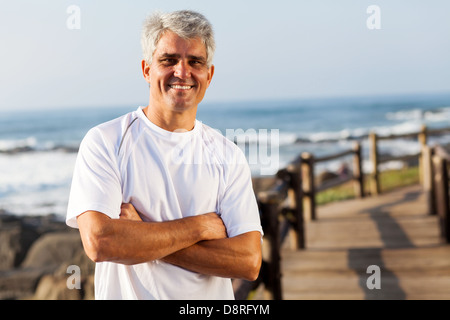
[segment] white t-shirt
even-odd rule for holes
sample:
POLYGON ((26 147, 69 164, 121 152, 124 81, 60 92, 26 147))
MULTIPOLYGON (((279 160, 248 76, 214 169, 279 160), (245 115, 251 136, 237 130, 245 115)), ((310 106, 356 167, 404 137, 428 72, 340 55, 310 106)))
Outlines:
MULTIPOLYGON (((119 219, 121 203, 132 203, 141 214, 144 221, 167 221, 210 212, 219 213, 226 227, 229 238, 251 231, 262 231, 257 204, 252 187, 250 169, 241 150, 217 131, 196 120, 194 129, 187 132, 169 132, 153 124, 140 107, 135 111, 91 129, 82 141, 76 162, 69 201, 66 224, 77 229, 76 217, 87 211, 99 211, 114 219, 119 219)), ((95 277, 95 299, 235 299, 230 279, 199 274, 161 261, 154 261, 130 266, 109 262, 97 263, 95 277)))

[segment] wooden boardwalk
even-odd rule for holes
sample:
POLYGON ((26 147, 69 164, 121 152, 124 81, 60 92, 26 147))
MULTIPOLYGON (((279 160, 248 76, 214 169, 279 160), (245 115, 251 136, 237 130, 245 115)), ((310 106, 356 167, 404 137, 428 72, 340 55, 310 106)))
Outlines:
POLYGON ((438 217, 427 215, 425 197, 420 186, 411 186, 377 196, 361 199, 338 202, 318 207, 317 220, 306 222, 305 228, 307 249, 295 251, 284 244, 281 255, 283 299, 298 300, 348 299, 352 300, 369 299, 450 299, 450 246, 442 243, 439 236, 438 217), (369 289, 366 282, 373 273, 367 273, 367 268, 371 265, 379 266, 381 272, 380 279, 381 289, 369 289))

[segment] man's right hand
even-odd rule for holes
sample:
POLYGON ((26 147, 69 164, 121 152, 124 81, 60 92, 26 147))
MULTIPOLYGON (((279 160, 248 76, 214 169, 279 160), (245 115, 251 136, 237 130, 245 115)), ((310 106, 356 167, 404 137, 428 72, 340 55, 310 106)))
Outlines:
POLYGON ((126 220, 141 221, 142 223, 142 218, 141 218, 139 213, 131 203, 122 203, 121 208, 121 212, 119 218, 122 219, 126 220))

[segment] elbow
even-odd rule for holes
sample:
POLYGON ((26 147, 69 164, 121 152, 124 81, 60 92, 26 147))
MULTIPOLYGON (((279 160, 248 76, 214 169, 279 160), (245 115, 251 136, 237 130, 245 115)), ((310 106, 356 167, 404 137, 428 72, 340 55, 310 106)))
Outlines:
POLYGON ((253 232, 245 235, 248 241, 246 242, 245 249, 243 257, 245 257, 240 265, 244 267, 240 270, 242 271, 241 278, 248 281, 253 281, 257 280, 260 274, 262 263, 262 257, 261 234, 258 232, 253 232))
POLYGON ((83 238, 82 239, 83 245, 86 255, 95 263, 107 261, 106 256, 105 249, 103 248, 107 247, 101 243, 104 243, 101 236, 92 232, 90 232, 83 238))
POLYGON ((83 246, 85 252, 88 257, 94 262, 102 262, 107 261, 108 253, 106 252, 108 248, 108 233, 105 229, 106 225, 104 222, 99 219, 92 219, 87 223, 79 224, 80 228, 79 228, 83 246))
POLYGON ((104 251, 104 246, 100 244, 102 241, 94 236, 91 236, 91 239, 88 240, 87 243, 83 243, 84 249, 87 256, 95 263, 107 261, 106 256, 107 256, 104 251))
POLYGON ((262 262, 262 258, 260 253, 256 253, 251 255, 248 259, 243 277, 245 280, 250 281, 256 281, 259 276, 262 262))

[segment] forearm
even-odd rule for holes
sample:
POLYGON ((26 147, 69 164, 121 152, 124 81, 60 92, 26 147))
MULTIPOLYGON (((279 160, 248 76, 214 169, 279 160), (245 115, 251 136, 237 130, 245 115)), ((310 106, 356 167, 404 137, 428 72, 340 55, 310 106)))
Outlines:
POLYGON ((187 248, 176 252, 161 259, 164 261, 184 268, 195 272, 222 277, 241 279, 254 280, 257 278, 261 264, 261 236, 259 232, 250 232, 231 238, 207 241, 203 241, 187 248))
POLYGON ((98 212, 86 212, 78 218, 81 236, 86 252, 91 259, 97 262, 107 261, 126 264, 136 264, 156 260, 192 245, 209 237, 201 227, 201 217, 192 217, 164 222, 142 222, 119 219, 112 219, 98 212))

